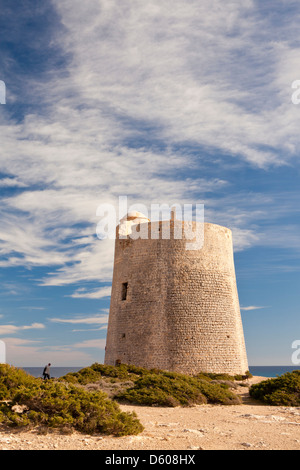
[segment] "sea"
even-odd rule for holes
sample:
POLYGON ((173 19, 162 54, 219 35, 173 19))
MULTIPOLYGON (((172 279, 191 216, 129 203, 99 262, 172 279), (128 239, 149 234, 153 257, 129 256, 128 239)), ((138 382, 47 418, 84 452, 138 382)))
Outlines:
MULTIPOLYGON (((50 374, 52 378, 59 378, 67 374, 68 373, 72 373, 77 372, 82 369, 84 368, 84 366, 80 367, 53 367, 51 366, 50 370, 50 374)), ((40 367, 19 367, 24 370, 29 374, 37 378, 39 377, 43 377, 42 373, 43 373, 44 366, 40 367)))
MULTIPOLYGON (((287 372, 291 372, 295 370, 300 370, 300 366, 249 366, 250 373, 254 376, 260 376, 270 378, 274 378, 282 375, 287 372)), ((81 367, 51 367, 51 377, 56 378, 60 378, 68 373, 77 372, 85 367, 83 366, 81 367)), ((34 377, 42 377, 43 367, 23 367, 21 368, 34 377)))
POLYGON ((280 376, 288 372, 291 372, 295 370, 300 370, 300 366, 292 365, 294 366, 249 366, 249 372, 254 376, 258 376, 270 378, 274 378, 278 376, 280 376))

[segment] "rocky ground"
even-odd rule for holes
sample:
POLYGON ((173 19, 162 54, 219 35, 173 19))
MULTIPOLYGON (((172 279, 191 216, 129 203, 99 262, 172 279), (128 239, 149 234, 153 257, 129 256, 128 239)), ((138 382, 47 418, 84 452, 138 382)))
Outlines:
MULTIPOLYGON (((237 392, 243 396, 243 404, 231 406, 217 405, 199 405, 187 408, 180 407, 172 408, 121 405, 122 411, 135 411, 145 428, 143 432, 137 436, 129 436, 118 438, 107 436, 92 436, 75 433, 71 435, 62 435, 58 433, 50 433, 46 435, 40 435, 36 431, 12 433, 0 428, 0 449, 5 450, 196 450, 300 450, 300 408, 295 408, 264 406, 250 399, 248 393, 248 388, 240 387, 237 392)), ((248 384, 262 380, 264 378, 253 378, 248 384)))

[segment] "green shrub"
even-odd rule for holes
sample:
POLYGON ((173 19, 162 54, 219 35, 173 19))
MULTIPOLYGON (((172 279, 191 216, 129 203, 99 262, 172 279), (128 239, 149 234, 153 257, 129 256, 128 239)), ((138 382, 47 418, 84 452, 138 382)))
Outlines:
POLYGON ((217 383, 212 384, 205 380, 180 374, 166 372, 158 375, 153 374, 149 374, 136 380, 134 386, 114 397, 119 400, 125 400, 134 403, 148 405, 171 406, 176 406, 180 405, 187 406, 194 404, 212 403, 225 404, 240 404, 239 398, 234 394, 227 387, 217 383))
POLYGON ((215 374, 201 373, 194 377, 188 376, 183 374, 155 369, 150 370, 132 365, 121 364, 116 366, 105 365, 96 363, 89 367, 72 374, 68 374, 59 380, 66 381, 70 383, 84 385, 105 380, 124 382, 129 381, 133 382, 133 386, 127 387, 125 391, 120 392, 115 394, 114 399, 134 403, 148 405, 173 406, 181 405, 185 406, 193 404, 210 403, 227 404, 240 404, 240 399, 230 391, 228 385, 219 382, 226 379, 230 383, 234 383, 234 377, 224 374, 215 374))
POLYGON ((300 370, 295 370, 295 371, 287 373, 279 377, 273 379, 269 379, 253 385, 250 388, 249 392, 251 397, 261 401, 266 404, 280 406, 300 406, 300 370))
POLYGON ((224 374, 208 373, 204 373, 202 372, 198 374, 194 377, 204 380, 209 381, 215 380, 219 380, 234 381, 234 377, 229 375, 230 374, 224 374))
POLYGON ((138 404, 168 406, 187 405, 193 403, 202 403, 206 402, 205 398, 198 389, 194 388, 184 380, 158 375, 150 374, 146 377, 139 378, 135 383, 134 387, 128 389, 115 398, 131 402, 138 403, 138 404))
POLYGON ((201 391, 206 397, 208 403, 214 404, 233 405, 241 404, 241 399, 234 393, 229 389, 229 385, 224 383, 209 383, 206 381, 199 381, 199 387, 201 391))
POLYGON ((34 384, 37 379, 28 374, 24 370, 5 364, 0 364, 0 400, 6 400, 11 398, 20 386, 30 387, 34 384))
POLYGON ((110 400, 105 393, 100 391, 94 392, 88 392, 83 389, 71 384, 66 385, 53 380, 45 381, 29 376, 24 371, 5 365, 0 367, 0 393, 6 401, 0 404, 0 423, 19 427, 40 425, 52 428, 60 428, 80 431, 86 433, 101 433, 119 436, 130 434, 137 434, 144 429, 134 413, 125 413, 121 411, 118 404, 110 400), (23 412, 14 411, 14 405, 23 406, 23 412))
MULTIPOLYGON (((121 364, 117 366, 113 366, 95 363, 91 367, 84 368, 79 371, 75 373, 69 373, 59 379, 61 381, 67 382, 75 384, 77 383, 83 385, 90 383, 94 383, 100 381, 102 377, 114 379, 117 381, 134 380, 140 376, 149 375, 152 371, 139 367, 132 365, 121 364)), ((158 370, 157 373, 161 373, 158 370)))
POLYGON ((95 383, 101 380, 101 373, 94 370, 90 367, 86 367, 88 368, 84 368, 79 371, 75 373, 69 373, 64 376, 64 377, 59 379, 59 381, 62 381, 74 384, 78 384, 85 385, 89 383, 95 383))
POLYGON ((234 382, 235 381, 242 381, 247 379, 253 377, 251 373, 248 371, 243 375, 236 375, 232 376, 228 374, 224 373, 205 373, 201 372, 195 376, 204 380, 222 380, 234 382))

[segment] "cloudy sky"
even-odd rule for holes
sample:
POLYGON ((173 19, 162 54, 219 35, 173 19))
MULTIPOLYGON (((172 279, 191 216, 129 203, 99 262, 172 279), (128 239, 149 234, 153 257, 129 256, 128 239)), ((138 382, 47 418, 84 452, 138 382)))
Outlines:
POLYGON ((7 362, 19 366, 40 366, 49 361, 56 366, 84 366, 103 361, 113 261, 113 240, 98 240, 96 233, 98 206, 107 203, 117 206, 119 196, 127 196, 129 204, 176 203, 205 204, 205 221, 227 226, 233 231, 237 280, 248 355, 250 365, 291 365, 292 343, 300 338, 299 306, 300 252, 299 223, 299 196, 300 106, 293 99, 293 83, 300 78, 299 2, 291 0, 227 0, 150 0, 146 2, 135 0, 0 0, 0 79, 6 84, 6 103, 0 106, 0 336, 7 346, 7 362))

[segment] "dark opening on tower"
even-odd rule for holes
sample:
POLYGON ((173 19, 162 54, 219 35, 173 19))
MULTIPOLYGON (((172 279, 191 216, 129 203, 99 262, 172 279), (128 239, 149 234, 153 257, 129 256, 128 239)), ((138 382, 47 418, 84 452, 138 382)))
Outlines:
POLYGON ((122 301, 125 301, 127 299, 128 283, 129 282, 126 282, 122 284, 122 301))

